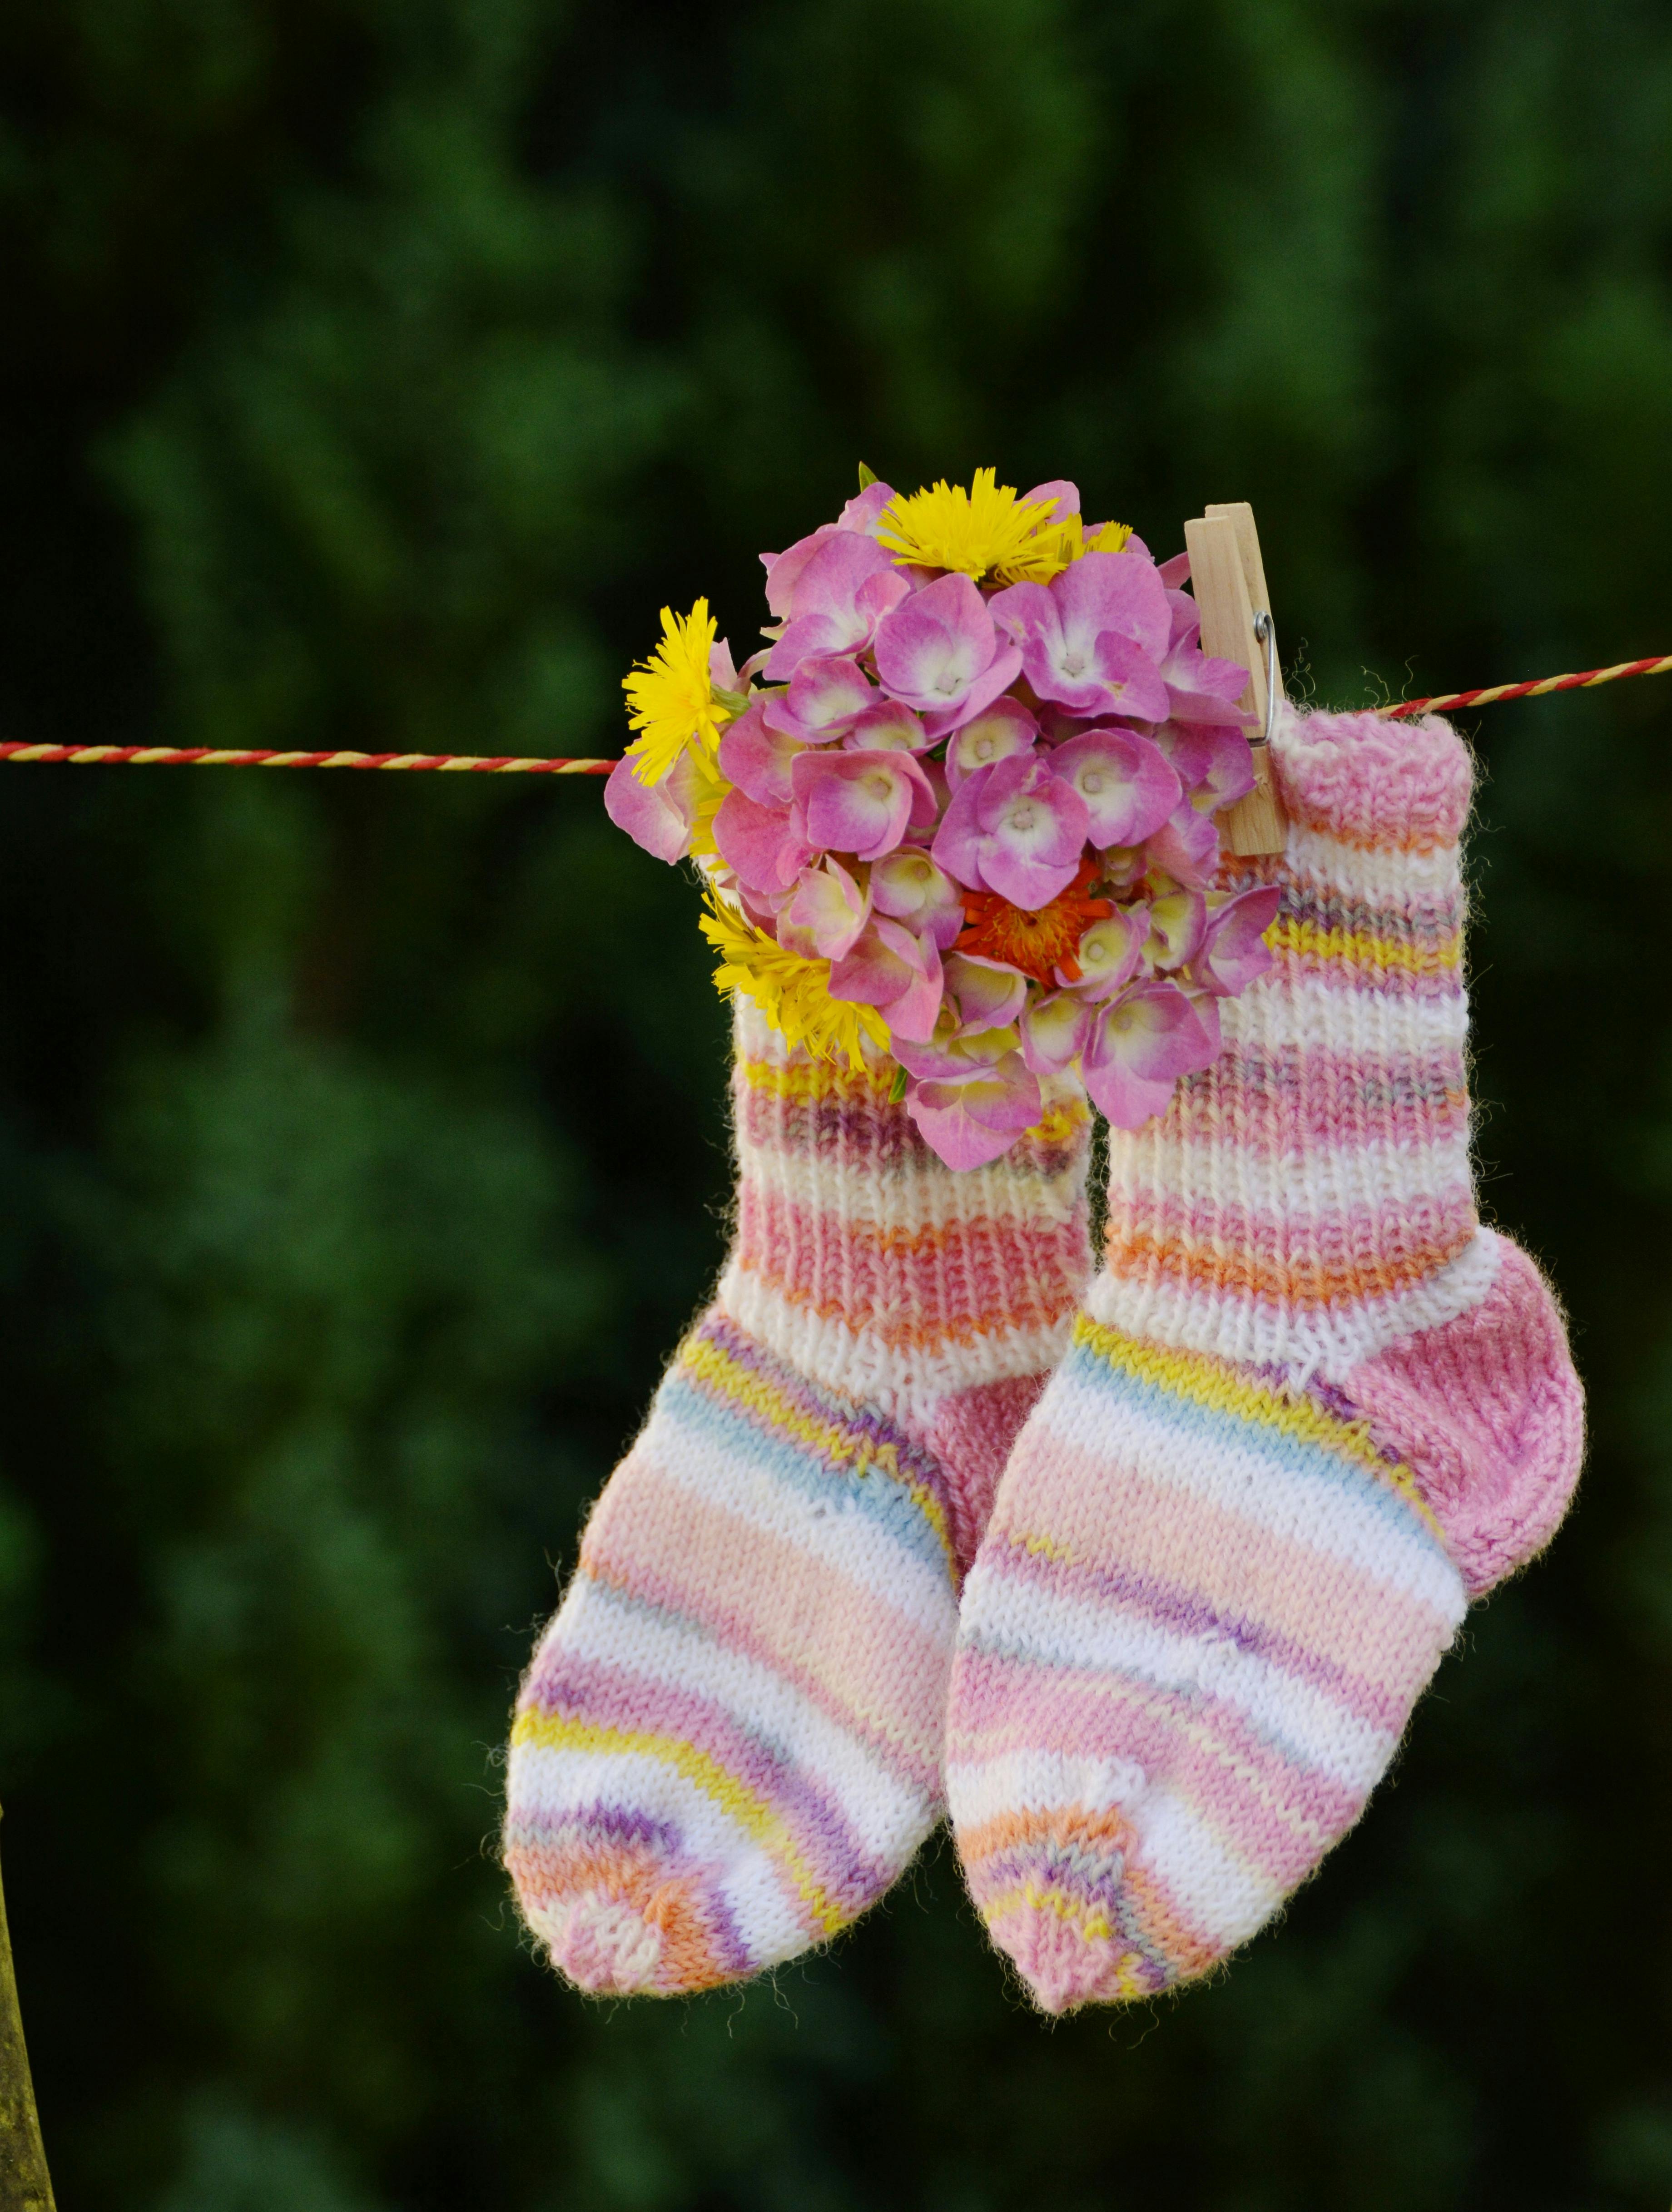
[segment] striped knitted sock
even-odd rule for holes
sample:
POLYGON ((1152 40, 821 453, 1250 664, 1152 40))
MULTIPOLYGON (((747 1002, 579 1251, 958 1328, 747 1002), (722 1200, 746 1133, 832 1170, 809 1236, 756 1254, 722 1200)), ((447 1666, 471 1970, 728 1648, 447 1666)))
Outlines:
POLYGON ((942 1810, 941 1743, 958 1589, 1012 1438, 1061 1352, 1091 1272, 1084 1194, 1090 1115, 1065 1083, 1049 1094, 1045 1121, 993 1166, 955 1174, 930 1153, 891 1091, 891 1062, 853 1076, 785 1054, 781 1042, 747 1006, 740 1009, 733 1086, 739 1187, 737 1237, 715 1300, 677 1353, 640 1437, 591 1514, 575 1577, 524 1681, 512 1737, 505 1853, 526 1918, 561 1971, 588 1990, 678 1994, 756 1974, 833 1936, 878 1899, 909 1863, 942 1810))
POLYGON ((947 1787, 959 1850, 977 1907, 1047 2011, 1144 1995, 1203 1972, 1255 1933, 1358 1818, 1473 1596, 1522 1564, 1547 1541, 1566 1508, 1582 1457, 1583 1400, 1556 1306, 1532 1261, 1477 1219, 1469 1159, 1459 840, 1470 796, 1468 755, 1444 723, 1287 715, 1272 746, 1292 823, 1284 855, 1229 866, 1235 880, 1280 884, 1274 969, 1224 1011, 1222 1056, 1143 1131, 1112 1133, 1108 1257, 1061 1367, 1017 1443, 964 1594, 947 1728, 947 1787))

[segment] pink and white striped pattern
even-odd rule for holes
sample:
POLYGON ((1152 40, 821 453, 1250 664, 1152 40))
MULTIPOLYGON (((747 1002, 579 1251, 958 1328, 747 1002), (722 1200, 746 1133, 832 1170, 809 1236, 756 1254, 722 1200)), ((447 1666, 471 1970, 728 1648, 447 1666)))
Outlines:
POLYGON ((1470 795, 1468 755, 1444 723, 1395 732, 1369 715, 1282 720, 1273 755, 1292 826, 1284 855, 1228 866, 1230 878, 1281 885, 1272 972, 1224 1010, 1224 1052, 1146 1130, 1111 1133, 1108 1255, 1065 1360, 1017 1443, 964 1594, 947 1728, 947 1796, 974 1899, 1045 2009, 1139 1996, 1204 1972, 1254 1932, 1356 1820, 1474 1592, 1525 1561, 1566 1509, 1582 1455, 1582 1399, 1555 1304, 1526 1255, 1478 1223, 1469 1164, 1459 839, 1470 795))
POLYGON ((747 1010, 740 1013, 733 1097, 740 1172, 738 1235, 715 1304, 679 1348, 641 1434, 593 1511, 578 1571, 525 1680, 512 1737, 505 1853, 526 1921, 562 1972, 589 1990, 676 1994, 754 1974, 830 1937, 884 1893, 939 1817, 943 1716, 959 1586, 1011 1442, 1061 1347, 1091 1267, 1083 1196, 1089 1117, 1063 1087, 1040 1126, 990 1169, 955 1175, 923 1146, 881 1063, 854 1076, 794 1056, 747 1010))

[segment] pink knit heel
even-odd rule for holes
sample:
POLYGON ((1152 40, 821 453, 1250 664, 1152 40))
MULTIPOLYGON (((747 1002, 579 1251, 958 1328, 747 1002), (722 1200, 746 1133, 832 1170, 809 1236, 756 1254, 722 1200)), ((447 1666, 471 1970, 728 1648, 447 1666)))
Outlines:
POLYGON ((1567 1510, 1584 1456, 1584 1403, 1555 1298, 1532 1260, 1509 1240, 1501 1240, 1502 1259, 1497 1279, 1483 1304, 1440 1327, 1420 1332, 1352 1370, 1342 1392, 1365 1415, 1377 1442, 1389 1455, 1408 1465, 1473 1597, 1482 1594, 1537 1555, 1567 1510))

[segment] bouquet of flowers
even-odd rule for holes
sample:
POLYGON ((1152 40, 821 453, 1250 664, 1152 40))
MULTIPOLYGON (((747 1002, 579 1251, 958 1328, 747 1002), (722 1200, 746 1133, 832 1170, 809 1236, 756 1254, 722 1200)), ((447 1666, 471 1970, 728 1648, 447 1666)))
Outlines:
POLYGON ((662 644, 624 680, 635 738, 605 788, 611 818, 661 860, 693 859, 707 881, 704 931, 721 955, 717 988, 752 1000, 789 1042, 827 1060, 892 1056, 896 1089, 930 1147, 957 1169, 994 1160, 1043 1114, 1039 1078, 1077 1066, 1092 1100, 1114 1125, 1134 1129, 1164 1107, 1176 1082, 1218 1055, 1220 1000, 1238 994, 1270 963, 1263 937, 1278 908, 1274 887, 1217 894, 1218 811, 1253 787, 1240 665, 1203 654, 1184 555, 1160 565, 1125 525, 1085 527, 1073 483, 1048 482, 1019 498, 986 470, 968 490, 943 483, 904 497, 861 470, 861 490, 837 518, 779 554, 765 554, 769 645, 737 669, 703 599, 684 618, 664 609, 662 644))

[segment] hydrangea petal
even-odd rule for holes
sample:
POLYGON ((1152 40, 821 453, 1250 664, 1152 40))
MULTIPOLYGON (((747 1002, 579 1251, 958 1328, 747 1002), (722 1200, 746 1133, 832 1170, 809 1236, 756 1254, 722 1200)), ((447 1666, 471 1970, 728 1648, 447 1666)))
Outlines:
POLYGON ((850 853, 866 861, 879 860, 901 842, 909 827, 927 828, 938 811, 933 787, 914 756, 898 751, 807 751, 793 764, 792 781, 797 811, 809 844, 819 849, 850 853))
POLYGON ((967 575, 947 574, 924 586, 887 613, 877 626, 874 659, 881 682, 891 694, 924 715, 949 714, 964 702, 978 679, 988 671, 1000 653, 1000 640, 986 601, 967 575))
POLYGON ((1072 787, 1055 778, 1042 757, 1018 754, 968 776, 955 792, 932 848, 936 862, 970 887, 989 890, 1028 911, 1037 911, 1066 890, 1079 871, 1087 827, 1086 808, 1072 787))
POLYGON ((852 950, 870 916, 870 898, 837 860, 828 857, 822 866, 803 873, 778 927, 778 942, 787 949, 806 957, 840 960, 852 950))
POLYGON ((1022 1050, 1026 1065, 1037 1074, 1057 1073, 1066 1069, 1080 1053, 1089 1035, 1094 1012, 1085 1000, 1067 992, 1056 992, 1032 1002, 1021 1017, 1022 1050))
POLYGON ((737 788, 729 793, 714 817, 714 842, 724 860, 751 890, 767 895, 787 888, 812 854, 811 848, 793 832, 791 810, 763 805, 737 788))
POLYGON ((931 743, 950 736, 994 702, 1021 672, 1020 649, 1001 640, 994 661, 973 683, 958 703, 940 712, 927 712, 922 719, 931 743))
POLYGON ((1165 588, 1154 567, 1134 538, 1120 553, 1090 553, 1071 565, 1049 586, 1061 611, 1064 630, 1072 640, 1089 646, 1093 640, 1113 632, 1137 646, 1151 661, 1158 661, 1165 653, 1172 629, 1165 588))
POLYGON ((1152 739, 1178 775, 1187 795, 1194 801, 1205 800, 1213 811, 1220 810, 1254 789, 1253 760, 1249 739, 1241 728, 1224 724, 1185 723, 1170 720, 1153 730, 1152 739))
POLYGON ((1114 1127, 1134 1130, 1164 1109, 1180 1077, 1212 1064, 1215 1046, 1188 997, 1170 981, 1137 985, 1096 1016, 1081 1056, 1082 1073, 1089 1096, 1114 1127))
POLYGON ((898 496, 892 487, 877 478, 867 485, 844 505, 836 526, 840 529, 860 532, 874 538, 878 536, 884 512, 898 496))
POLYGON ((944 961, 945 981, 965 1024, 987 1030, 1006 1026, 1018 1020, 1027 1000, 1027 978, 1016 969, 977 956, 952 953, 944 961))
POLYGON ((1274 956, 1264 937, 1275 918, 1282 898, 1280 888, 1270 884, 1243 892, 1214 910, 1208 918, 1203 942, 1191 968, 1192 979, 1216 998, 1237 996, 1272 966, 1274 956))
POLYGON ((1129 547, 1120 553, 1088 553, 1045 585, 1022 582, 995 596, 990 605, 994 622, 1020 647, 1026 678, 1038 698, 1058 702, 1076 715, 1120 714, 1146 722, 1164 719, 1168 696, 1158 664, 1166 652, 1171 622, 1166 593, 1152 565, 1129 547))
POLYGON ((802 741, 768 726, 763 704, 757 702, 727 727, 721 738, 718 757, 721 773, 736 787, 763 805, 787 806, 792 796, 791 769, 794 758, 803 749, 802 741))
POLYGON ((856 720, 843 739, 844 745, 853 750, 896 750, 915 752, 933 743, 920 718, 901 702, 873 694, 873 702, 856 720))
POLYGON ((964 924, 963 892, 949 876, 920 848, 905 848, 882 857, 872 867, 869 892, 877 912, 903 922, 917 933, 931 936, 943 952, 952 945, 964 924))
POLYGON ((1008 696, 999 696, 978 711, 949 739, 945 757, 945 769, 949 784, 954 790, 968 775, 1011 756, 1032 750, 1038 733, 1038 720, 1022 702, 1008 696))
POLYGON ((811 744, 823 744, 843 737, 880 696, 854 657, 844 654, 811 656, 798 666, 785 693, 773 695, 764 703, 763 713, 768 727, 811 744))
POLYGON ((1149 910, 1149 933, 1144 952, 1153 967, 1164 970, 1182 969, 1195 957, 1207 934, 1207 905, 1201 891, 1181 889, 1151 901, 1149 910))
POLYGON ((833 964, 829 986, 830 996, 878 1007, 893 1033, 908 1041, 927 1040, 933 1035, 942 998, 943 979, 938 949, 898 924, 873 915, 848 953, 833 964))
POLYGON ((692 824, 688 811, 679 804, 672 776, 649 787, 640 781, 631 758, 618 761, 605 784, 604 804, 611 820, 648 853, 672 865, 689 852, 692 824))
POLYGON ((1038 1083, 1018 1052, 1008 1054, 993 1067, 961 1082, 918 1081, 908 1094, 908 1110, 928 1145, 948 1165, 963 1170, 987 1164, 1009 1150, 1022 1132, 1036 1124, 1044 1111, 1038 1083))
POLYGON ((1249 672, 1238 662, 1203 653, 1200 647, 1201 613, 1195 600, 1182 591, 1168 591, 1170 628, 1169 642, 1159 668, 1169 693, 1169 718, 1179 722, 1222 723, 1239 719, 1237 703, 1249 689, 1249 672))
POLYGON ((1106 918, 1093 923, 1081 936, 1075 954, 1076 975, 1070 976, 1061 969, 1057 969, 1058 982, 1072 984, 1085 1001, 1107 1000, 1130 981, 1139 968, 1148 933, 1147 908, 1140 904, 1124 908, 1118 908, 1106 918))
POLYGON ((1091 843, 1100 848, 1140 844, 1165 823, 1183 796, 1180 778, 1158 749, 1147 739, 1123 730, 1096 729, 1068 740, 1050 756, 1051 773, 1071 785, 1086 806, 1091 843))
POLYGON ((1183 802, 1168 821, 1145 842, 1148 865, 1187 886, 1200 887, 1208 881, 1217 863, 1219 849, 1219 832, 1213 817, 1183 802))
POLYGON ((910 585, 896 573, 886 552, 869 536, 838 529, 816 547, 796 578, 789 600, 790 617, 768 658, 765 672, 772 681, 788 681, 803 660, 814 656, 853 653, 870 642, 880 617, 910 593, 910 585))

